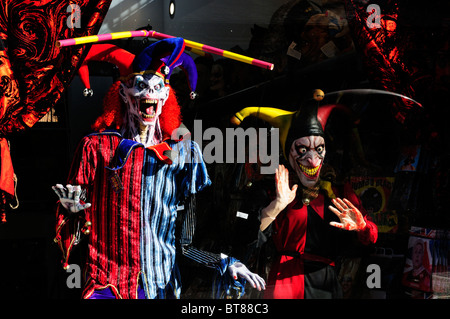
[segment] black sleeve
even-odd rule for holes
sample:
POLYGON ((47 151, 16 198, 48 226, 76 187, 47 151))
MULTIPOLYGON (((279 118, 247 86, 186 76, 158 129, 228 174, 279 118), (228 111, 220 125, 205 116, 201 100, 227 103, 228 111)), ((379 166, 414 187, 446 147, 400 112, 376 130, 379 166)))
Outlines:
POLYGON ((195 194, 192 194, 185 199, 184 206, 185 210, 182 219, 180 239, 181 251, 182 254, 190 259, 210 268, 214 268, 220 270, 219 265, 222 259, 220 254, 216 254, 209 252, 204 251, 192 246, 195 231, 196 223, 196 201, 195 194))

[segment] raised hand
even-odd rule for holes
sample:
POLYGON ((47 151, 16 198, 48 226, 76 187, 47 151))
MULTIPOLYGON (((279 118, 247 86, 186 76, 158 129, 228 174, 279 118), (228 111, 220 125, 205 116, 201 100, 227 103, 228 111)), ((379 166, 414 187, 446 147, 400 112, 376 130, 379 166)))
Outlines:
POLYGON ((284 210, 295 198, 298 186, 297 184, 293 185, 292 189, 290 188, 289 183, 289 173, 287 169, 283 165, 279 165, 275 172, 276 192, 276 198, 266 207, 262 209, 261 216, 261 221, 260 230, 262 231, 267 228, 280 212, 284 210))
POLYGON ((278 203, 280 208, 284 209, 288 205, 294 200, 298 186, 299 185, 293 185, 292 189, 290 188, 289 183, 289 174, 288 169, 285 168, 284 165, 279 165, 278 169, 276 169, 275 175, 276 189, 277 195, 276 199, 278 203))
POLYGON ((252 286, 260 291, 265 289, 266 284, 263 278, 256 274, 252 272, 242 263, 238 261, 239 262, 236 262, 232 265, 228 267, 228 270, 231 276, 236 280, 238 276, 243 278, 247 280, 252 286))
POLYGON ((344 198, 344 199, 337 198, 332 200, 332 202, 336 207, 336 208, 330 205, 329 209, 337 215, 340 219, 340 223, 336 222, 330 222, 330 225, 343 229, 348 230, 361 230, 365 228, 366 224, 363 216, 359 210, 348 200, 344 198))
POLYGON ((77 213, 85 209, 90 207, 92 205, 89 203, 84 203, 84 204, 80 202, 81 188, 78 184, 74 186, 69 184, 65 187, 59 183, 52 187, 52 188, 60 200, 61 205, 71 213, 77 213))

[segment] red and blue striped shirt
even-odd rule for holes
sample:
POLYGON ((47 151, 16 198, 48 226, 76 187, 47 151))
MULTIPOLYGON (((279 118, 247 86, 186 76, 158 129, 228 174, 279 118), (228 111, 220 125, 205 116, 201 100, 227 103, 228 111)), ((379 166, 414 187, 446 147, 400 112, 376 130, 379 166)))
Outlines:
MULTIPOLYGON (((79 231, 87 222, 91 223, 88 238, 88 251, 85 271, 87 282, 82 296, 87 299, 95 290, 110 287, 117 298, 137 298, 137 289, 141 278, 147 298, 162 297, 158 292, 171 282, 177 298, 180 286, 175 263, 175 221, 177 214, 176 206, 188 196, 197 192, 211 183, 199 147, 194 141, 186 140, 177 142, 169 140, 165 143, 178 155, 170 164, 162 162, 154 150, 146 149, 143 145, 123 138, 116 132, 89 135, 82 140, 76 151, 68 180, 69 184, 82 186, 86 191, 86 199, 92 206, 83 213, 70 215, 61 208, 57 214, 57 240, 63 252, 64 263, 68 263, 70 251, 79 239, 79 231)), ((217 268, 220 261, 220 255, 200 251, 190 246, 195 226, 195 218, 187 212, 182 231, 182 252, 189 257, 210 267, 217 268)))

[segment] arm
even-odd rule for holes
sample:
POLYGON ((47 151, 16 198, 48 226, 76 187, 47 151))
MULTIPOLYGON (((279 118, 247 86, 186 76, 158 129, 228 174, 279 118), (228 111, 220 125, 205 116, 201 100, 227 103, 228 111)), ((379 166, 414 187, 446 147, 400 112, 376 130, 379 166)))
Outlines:
POLYGON ((352 231, 357 231, 359 240, 364 244, 376 243, 378 232, 377 226, 369 220, 367 216, 363 216, 363 215, 360 211, 352 202, 345 198, 343 199, 337 198, 332 200, 332 202, 336 207, 330 205, 329 209, 339 217, 340 222, 330 222, 330 226, 331 225, 338 228, 347 230, 352 231))
POLYGON ((54 240, 61 250, 63 255, 63 268, 68 267, 68 262, 70 253, 73 247, 77 245, 80 240, 82 233, 87 234, 90 230, 90 222, 85 219, 85 211, 90 209, 91 203, 83 203, 81 200, 83 192, 80 185, 89 185, 94 177, 96 163, 95 156, 93 156, 89 141, 84 138, 76 150, 69 177, 68 182, 76 184, 78 186, 73 186, 69 184, 65 186, 58 184, 52 187, 59 199, 59 204, 56 210, 56 232, 54 240), (86 163, 82 166, 80 163, 86 163))
POLYGON ((77 213, 90 207, 92 205, 89 203, 84 203, 80 202, 81 188, 79 185, 72 186, 71 184, 66 185, 66 189, 62 184, 57 184, 51 187, 59 198, 60 203, 68 212, 73 213, 77 213))
POLYGON ((200 250, 192 246, 192 243, 196 225, 195 210, 195 194, 192 194, 186 199, 185 206, 186 211, 183 218, 181 233, 181 250, 183 255, 207 267, 216 269, 221 276, 229 276, 239 285, 236 281, 241 278, 247 281, 255 288, 259 290, 265 289, 265 281, 258 275, 249 271, 247 267, 239 261, 231 257, 221 254, 216 254, 200 250))
POLYGON ((181 251, 183 255, 207 267, 216 269, 221 260, 221 256, 218 254, 211 253, 200 250, 192 246, 192 244, 196 226, 195 205, 195 194, 191 194, 185 201, 185 212, 183 216, 180 242, 181 246, 181 251))
POLYGON ((295 198, 298 185, 294 185, 291 190, 289 186, 289 172, 283 165, 279 165, 278 170, 277 168, 275 174, 276 194, 276 198, 266 207, 262 209, 261 214, 261 221, 260 230, 263 231, 276 219, 277 215, 289 205, 295 198))
MULTIPOLYGON (((195 230, 196 222, 195 211, 195 194, 206 186, 210 184, 210 182, 207 171, 200 148, 194 141, 184 140, 186 149, 190 149, 190 160, 187 169, 187 173, 181 184, 184 190, 185 206, 186 211, 183 217, 181 233, 181 251, 183 255, 208 267, 216 269, 221 278, 217 281, 220 287, 238 287, 242 294, 246 279, 254 287, 258 289, 265 289, 265 282, 261 277, 249 271, 246 266, 235 259, 221 254, 216 254, 200 250, 192 246, 192 242, 195 230), (243 285, 238 281, 239 277, 243 280, 243 285)), ((226 288, 227 292, 230 289, 226 288)))

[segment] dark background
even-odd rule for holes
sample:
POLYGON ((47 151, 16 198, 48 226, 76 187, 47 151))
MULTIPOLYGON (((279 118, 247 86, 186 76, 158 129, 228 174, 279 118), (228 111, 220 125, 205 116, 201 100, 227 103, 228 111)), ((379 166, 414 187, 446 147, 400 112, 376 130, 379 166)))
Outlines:
MULTIPOLYGON (((384 97, 367 97, 350 98, 349 103, 357 113, 360 121, 357 127, 365 155, 365 164, 355 160, 347 130, 340 125, 347 120, 337 116, 330 119, 328 135, 335 143, 330 145, 327 155, 328 162, 337 172, 340 180, 356 172, 370 176, 396 176, 395 189, 399 192, 406 187, 411 194, 401 201, 393 199, 390 204, 399 216, 397 232, 393 233, 380 233, 377 246, 391 248, 400 258, 394 269, 386 270, 393 274, 388 286, 388 298, 411 298, 411 294, 399 281, 407 248, 410 227, 415 226, 446 230, 450 228, 449 206, 450 202, 449 175, 450 155, 449 151, 448 98, 450 72, 448 18, 443 14, 445 1, 426 2, 416 1, 402 1, 403 20, 398 19, 399 35, 407 34, 414 45, 409 47, 405 56, 407 63, 420 72, 422 81, 415 82, 415 99, 423 104, 423 109, 408 111, 405 123, 396 121, 391 99, 384 97), (403 148, 412 145, 421 145, 421 153, 418 171, 411 173, 398 173, 394 172, 403 148)), ((10 137, 12 158, 18 181, 17 188, 18 208, 7 213, 7 223, 0 224, 0 298, 15 299, 27 298, 42 299, 78 299, 81 289, 68 289, 66 285, 67 273, 61 268, 61 254, 53 241, 55 222, 55 206, 57 199, 50 186, 65 182, 74 149, 82 136, 90 131, 90 125, 101 112, 102 97, 112 82, 115 73, 112 65, 96 64, 90 66, 94 97, 83 97, 81 81, 76 77, 64 98, 52 112, 58 121, 40 122, 26 132, 17 133, 10 137)), ((359 47, 331 58, 297 60, 285 54, 287 45, 299 37, 307 19, 302 13, 302 1, 298 1, 298 6, 290 10, 285 20, 265 27, 254 25, 248 47, 235 46, 226 49, 275 62, 278 68, 271 72, 230 60, 201 58, 196 59, 199 66, 199 99, 191 103, 186 97, 186 84, 182 73, 173 76, 172 86, 177 90, 183 110, 184 122, 190 129, 194 119, 202 119, 204 129, 211 127, 230 128, 229 118, 237 111, 249 105, 268 106, 295 110, 301 102, 311 97, 311 91, 320 87, 325 93, 343 89, 372 87, 373 83, 359 47), (212 64, 222 64, 222 90, 213 89, 212 64), (285 43, 279 45, 267 42, 281 37, 280 28, 284 30, 285 43), (269 44, 277 50, 268 53, 269 44)), ((235 217, 235 212, 248 199, 258 200, 258 187, 269 187, 273 181, 269 176, 252 176, 254 185, 251 190, 246 188, 242 167, 236 164, 209 164, 208 168, 214 185, 199 196, 197 245, 210 251, 226 253, 244 259, 250 239, 246 237, 247 225, 235 217)), ((208 298, 212 273, 182 260, 182 275, 185 279, 183 293, 188 298, 208 298)), ((123 41, 114 43, 136 53, 149 42, 141 40, 123 41)), ((73 252, 71 263, 81 263, 83 259, 83 243, 73 252)), ((261 121, 253 119, 245 121, 244 126, 267 126, 261 121)), ((361 252, 363 258, 369 258, 375 246, 361 252)), ((396 44, 401 46, 402 42, 397 37, 396 44)), ((229 10, 240 10, 235 6, 229 10)))

